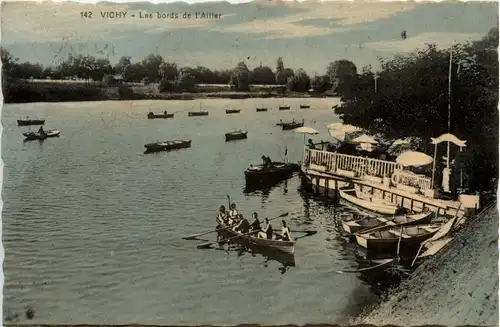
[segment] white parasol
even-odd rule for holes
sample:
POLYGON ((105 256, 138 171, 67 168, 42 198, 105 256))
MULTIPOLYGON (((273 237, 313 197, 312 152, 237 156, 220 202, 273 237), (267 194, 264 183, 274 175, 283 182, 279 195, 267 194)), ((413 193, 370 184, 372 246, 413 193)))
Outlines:
POLYGON ((352 142, 355 143, 361 143, 378 144, 378 141, 377 141, 371 136, 364 134, 360 136, 353 139, 352 142))
POLYGON ((411 166, 417 167, 427 165, 433 162, 433 158, 424 153, 420 152, 412 151, 408 151, 403 153, 396 158, 396 162, 406 167, 411 166))
POLYGON ((339 123, 334 123, 327 125, 327 127, 328 130, 342 131, 347 133, 358 132, 356 131, 361 131, 362 129, 358 127, 352 125, 339 123))
POLYGON ((305 138, 306 134, 312 135, 316 135, 320 132, 312 128, 308 127, 300 127, 295 129, 294 128, 294 132, 301 133, 304 135, 304 144, 305 142, 305 138))

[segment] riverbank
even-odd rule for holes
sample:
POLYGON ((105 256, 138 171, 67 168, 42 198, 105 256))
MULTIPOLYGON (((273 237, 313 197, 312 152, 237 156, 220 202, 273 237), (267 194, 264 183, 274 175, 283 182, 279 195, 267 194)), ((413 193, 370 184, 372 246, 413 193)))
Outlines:
POLYGON ((92 84, 54 81, 40 82, 18 81, 14 83, 10 83, 4 87, 4 103, 56 102, 98 101, 115 100, 187 100, 219 98, 230 99, 265 98, 320 98, 331 97, 333 94, 308 92, 304 93, 298 92, 290 92, 284 91, 282 86, 251 86, 249 91, 243 92, 231 91, 227 85, 201 85, 196 87, 194 91, 190 92, 171 92, 159 93, 157 84, 152 84, 146 85, 138 84, 110 86, 104 86, 99 83, 92 84))
POLYGON ((394 290, 387 300, 372 308, 352 321, 353 324, 397 325, 424 325, 433 324, 454 326, 465 325, 498 325, 498 262, 499 258, 498 249, 498 212, 495 204, 467 222, 463 229, 456 234, 451 244, 440 252, 417 268, 411 277, 394 290))

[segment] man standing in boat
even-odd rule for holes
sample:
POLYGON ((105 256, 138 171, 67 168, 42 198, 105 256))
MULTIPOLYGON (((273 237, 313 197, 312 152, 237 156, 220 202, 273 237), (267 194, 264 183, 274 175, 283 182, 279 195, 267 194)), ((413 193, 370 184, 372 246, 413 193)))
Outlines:
POLYGON ((43 126, 40 126, 39 130, 38 131, 40 135, 45 137, 46 134, 43 128, 43 126))

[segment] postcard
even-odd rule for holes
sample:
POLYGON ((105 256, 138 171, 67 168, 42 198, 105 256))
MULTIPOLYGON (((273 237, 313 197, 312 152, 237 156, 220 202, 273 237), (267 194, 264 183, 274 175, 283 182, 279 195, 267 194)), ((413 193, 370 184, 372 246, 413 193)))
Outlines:
POLYGON ((291 324, 498 325, 498 213, 496 200, 498 176, 498 4, 494 2, 463 2, 289 1, 257 0, 245 2, 28 2, 3 1, 1 13, 2 109, 2 165, 3 322, 7 325, 203 325, 226 326, 242 324, 279 325, 291 324))

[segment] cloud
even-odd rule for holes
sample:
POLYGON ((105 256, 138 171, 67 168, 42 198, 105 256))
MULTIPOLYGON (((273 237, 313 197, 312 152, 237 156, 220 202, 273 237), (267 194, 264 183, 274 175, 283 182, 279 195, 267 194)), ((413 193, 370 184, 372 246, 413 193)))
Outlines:
POLYGON ((410 52, 418 48, 423 48, 427 44, 435 44, 439 48, 443 48, 450 47, 453 41, 458 43, 477 40, 482 38, 485 34, 475 33, 462 33, 440 32, 427 32, 425 33, 421 33, 415 36, 405 39, 374 42, 364 44, 364 46, 378 51, 387 52, 410 52))
MULTIPOLYGON (((319 36, 346 32, 357 28, 355 25, 389 17, 397 13, 414 9, 416 4, 412 2, 396 2, 388 3, 355 1, 357 2, 321 2, 287 3, 288 6, 299 11, 285 16, 268 19, 259 17, 255 20, 227 27, 215 27, 215 29, 226 32, 236 32, 248 34, 252 34, 269 33, 268 38, 287 38, 313 36, 319 36)), ((278 6, 274 2, 266 6, 278 6)))

